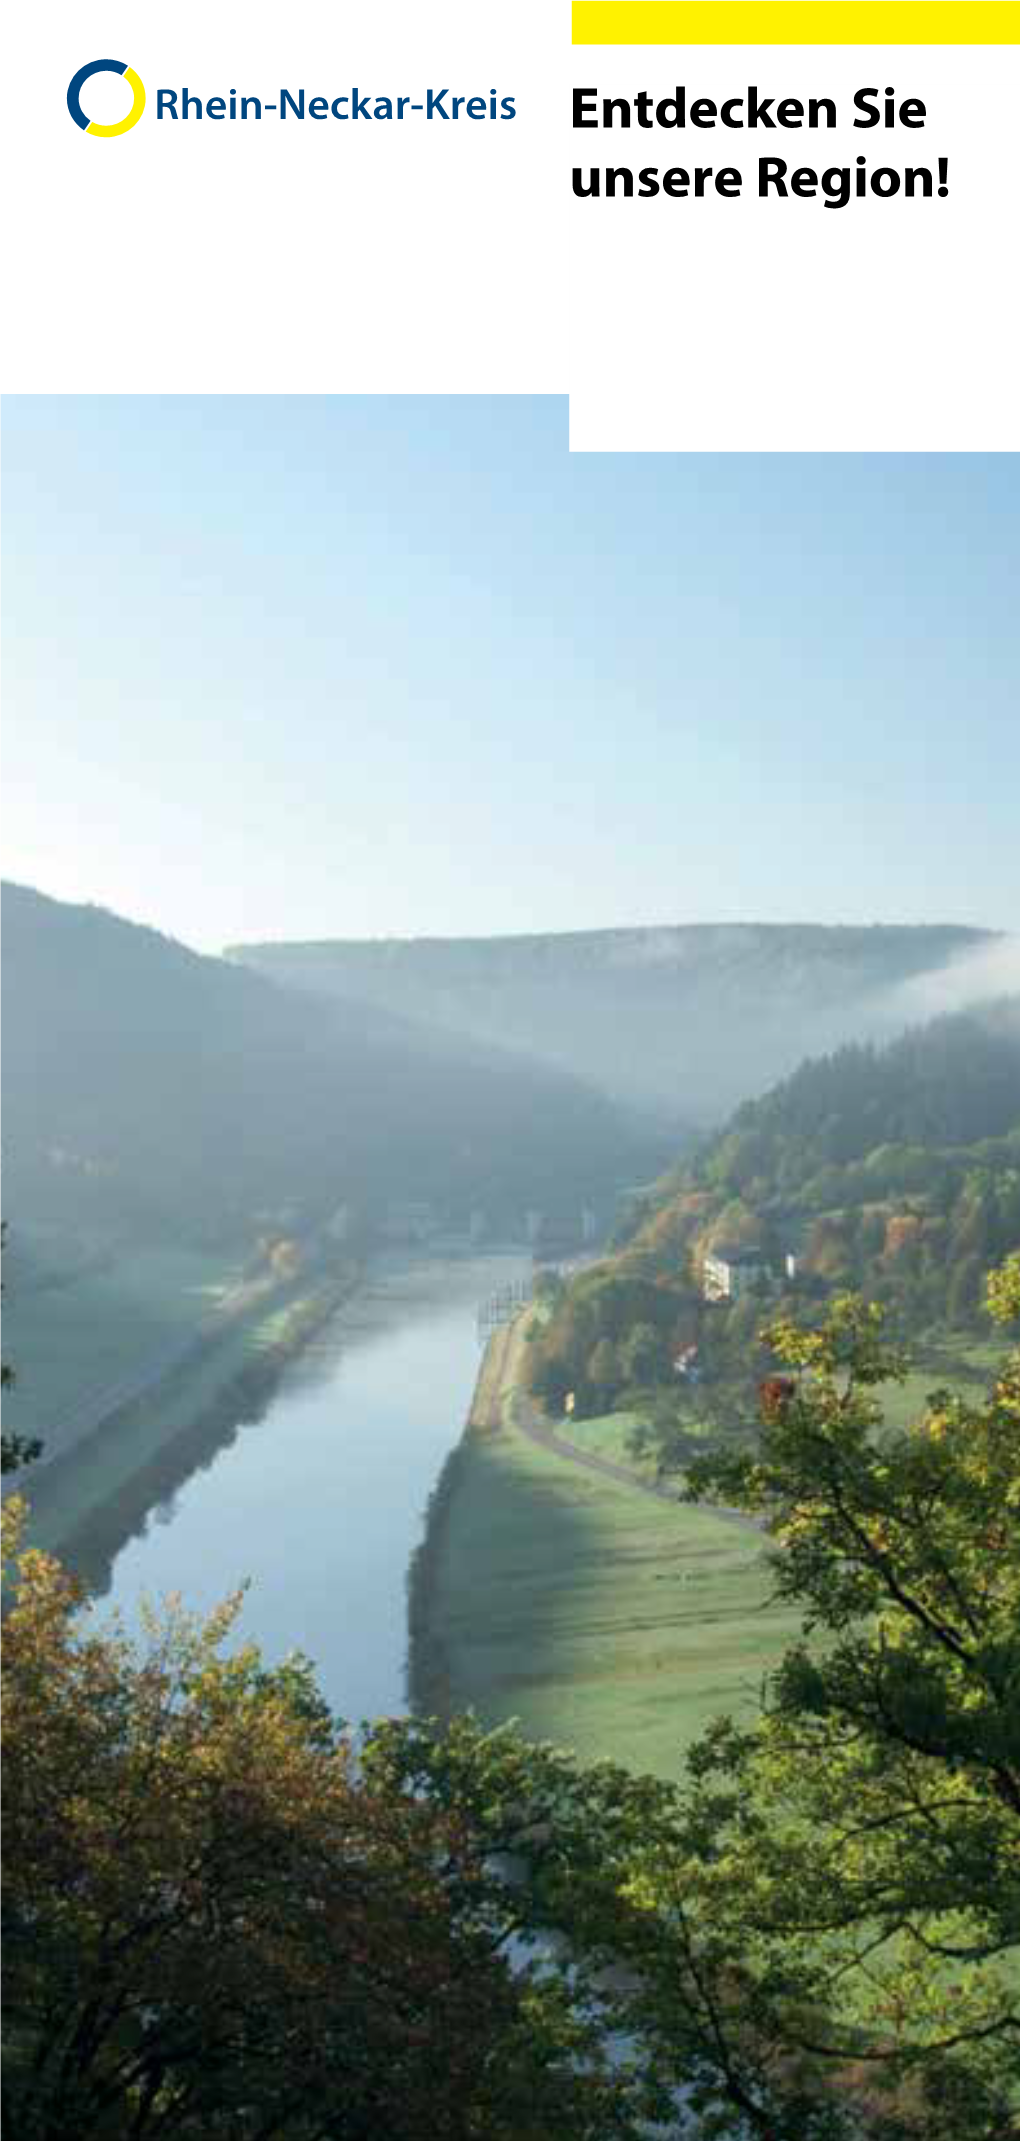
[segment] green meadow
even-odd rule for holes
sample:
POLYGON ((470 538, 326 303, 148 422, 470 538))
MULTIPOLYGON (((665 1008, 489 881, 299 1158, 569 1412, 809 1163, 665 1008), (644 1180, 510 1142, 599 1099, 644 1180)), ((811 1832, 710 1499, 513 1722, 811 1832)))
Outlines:
MULTIPOLYGON (((572 1746, 583 1759, 608 1758, 666 1776, 677 1775, 691 1741, 717 1714, 752 1715, 766 1674, 799 1632, 798 1615, 774 1604, 761 1535, 745 1522, 718 1512, 664 1501, 633 1485, 593 1472, 521 1431, 524 1401, 516 1383, 524 1333, 520 1326, 490 1351, 438 1534, 426 1612, 427 1635, 443 1659, 450 1708, 472 1706, 489 1725, 517 1718, 529 1735, 572 1746)), ((890 1427, 901 1427, 921 1413, 928 1393, 947 1382, 975 1397, 994 1361, 982 1358, 912 1369, 904 1384, 883 1391, 883 1411, 890 1427)), ((635 1464, 627 1442, 634 1416, 623 1411, 599 1419, 556 1422, 556 1435, 649 1481, 652 1468, 635 1464)))
POLYGON ((169 1348, 185 1341, 237 1280, 240 1272, 223 1257, 188 1248, 144 1247, 103 1259, 100 1254, 56 1274, 49 1284, 25 1284, 20 1279, 15 1241, 13 1269, 5 1276, 5 1355, 15 1366, 16 1383, 10 1406, 10 1424, 23 1433, 43 1435, 53 1452, 53 1429, 94 1394, 139 1370, 169 1348))
MULTIPOLYGON (((797 1632, 797 1616, 772 1604, 761 1538, 750 1526, 719 1514, 664 1502, 635 1487, 591 1472, 527 1438, 513 1423, 516 1399, 511 1388, 485 1424, 468 1428, 428 1600, 428 1630, 445 1655, 451 1707, 473 1706, 489 1725, 517 1718, 530 1736, 572 1746, 584 1760, 606 1758, 669 1777, 679 1773, 686 1748, 708 1722, 721 1713, 752 1715, 764 1675, 797 1632)), ((622 1458, 626 1423, 618 1418, 575 1431, 604 1456, 622 1458)))
POLYGON ((924 1365, 924 1349, 918 1348, 919 1364, 911 1365, 902 1382, 885 1386, 878 1395, 885 1424, 891 1429, 902 1430, 924 1415, 928 1399, 935 1391, 947 1389, 973 1405, 981 1402, 989 1385, 1005 1363, 1006 1350, 1000 1341, 966 1343, 954 1338, 924 1365))

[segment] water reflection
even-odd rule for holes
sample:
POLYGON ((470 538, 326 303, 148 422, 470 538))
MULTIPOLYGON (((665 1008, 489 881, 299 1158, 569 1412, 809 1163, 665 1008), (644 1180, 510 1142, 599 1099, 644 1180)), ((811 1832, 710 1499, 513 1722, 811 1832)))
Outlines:
POLYGON ((478 1361, 476 1311, 481 1298, 524 1267, 519 1256, 382 1268, 287 1371, 261 1416, 240 1428, 233 1420, 215 1453, 204 1452, 190 1478, 173 1488, 115 1559, 108 1600, 135 1621, 141 1596, 178 1590, 194 1608, 209 1608, 244 1579, 251 1580, 242 1626, 273 1660, 298 1647, 315 1660, 323 1690, 335 1710, 351 1720, 403 1709, 406 1648, 406 1573, 432 1485, 466 1417, 478 1361))

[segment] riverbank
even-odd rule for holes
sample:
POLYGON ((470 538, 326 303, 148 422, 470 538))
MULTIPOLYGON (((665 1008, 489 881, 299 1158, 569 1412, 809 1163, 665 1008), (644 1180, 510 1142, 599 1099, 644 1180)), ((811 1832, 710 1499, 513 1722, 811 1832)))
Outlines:
POLYGON ((239 1427, 237 1409, 182 1479, 152 1505, 117 1555, 103 1603, 121 1613, 128 1630, 143 1629, 145 1604, 176 1592, 195 1613, 209 1613, 240 1585, 248 1586, 236 1639, 255 1641, 272 1664, 299 1650, 313 1662, 319 1685, 335 1713, 353 1723, 406 1709, 407 1569, 422 1535, 425 1507, 458 1429, 478 1365, 477 1304, 524 1267, 524 1258, 501 1255, 444 1256, 391 1252, 368 1261, 356 1287, 277 1377, 269 1400, 252 1407, 239 1427))
POLYGON ((407 1688, 409 1707, 420 1714, 448 1718, 456 1709, 467 1706, 457 1698, 453 1680, 453 1664, 445 1620, 439 1604, 445 1593, 445 1564, 454 1512, 462 1497, 471 1469, 471 1439, 500 1431, 503 1403, 513 1386, 516 1324, 495 1328, 485 1345, 462 1437, 448 1453, 426 1507, 423 1535, 411 1558, 408 1571, 408 1635, 407 1688))
POLYGON ((357 1292, 360 1268, 347 1260, 316 1265, 267 1294, 257 1295, 194 1355, 162 1377, 155 1387, 127 1401, 63 1455, 27 1474, 22 1488, 30 1505, 31 1542, 58 1553, 93 1589, 104 1590, 116 1554, 156 1506, 166 1501, 198 1467, 208 1463, 246 1425, 262 1417, 286 1369, 357 1292))
POLYGON ((726 1513, 682 1505, 618 1463, 537 1425, 521 1383, 527 1317, 494 1334, 482 1363, 465 1431, 437 1483, 410 1583, 411 1660, 408 1689, 415 1709, 442 1717, 471 1705, 489 1726, 517 1717, 529 1736, 571 1746, 585 1761, 606 1758, 669 1777, 679 1774, 686 1749, 711 1718, 721 1713, 752 1715, 764 1676, 797 1633, 798 1617, 771 1604, 760 1533, 726 1513))

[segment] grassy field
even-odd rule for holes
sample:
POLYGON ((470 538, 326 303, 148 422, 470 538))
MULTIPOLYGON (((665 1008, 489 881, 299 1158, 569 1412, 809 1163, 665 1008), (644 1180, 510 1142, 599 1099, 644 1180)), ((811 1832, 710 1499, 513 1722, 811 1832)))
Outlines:
POLYGON ((132 1400, 55 1460, 31 1469, 19 1484, 29 1504, 30 1542, 61 1554, 92 1581, 100 1581, 110 1559, 140 1516, 236 1431, 239 1421, 257 1416, 284 1364, 350 1292, 357 1278, 352 1266, 306 1272, 254 1299, 222 1326, 201 1352, 170 1371, 155 1387, 132 1400))
POLYGON ((565 1419, 557 1425, 557 1431, 578 1447, 633 1469, 636 1474, 650 1479, 654 1477, 654 1465, 646 1459, 640 1460, 634 1457, 629 1446, 629 1435, 637 1423, 637 1416, 632 1412, 622 1411, 589 1419, 565 1419))
POLYGON ((59 1426, 91 1393, 105 1389, 188 1336, 239 1276, 226 1258, 186 1248, 139 1248, 105 1264, 85 1265, 44 1286, 20 1280, 15 1245, 5 1282, 4 1355, 14 1364, 17 1381, 7 1409, 11 1429, 44 1436, 52 1453, 64 1445, 59 1426))
MULTIPOLYGON (((453 1708, 471 1705, 491 1724, 517 1717, 530 1735, 571 1745, 586 1759, 606 1757, 665 1775, 677 1774, 686 1747, 712 1716, 753 1711, 763 1675, 798 1632, 798 1616, 771 1605, 759 1534, 722 1514, 665 1503, 630 1485, 587 1471, 554 1449, 538 1446, 515 1426, 523 1328, 493 1340, 437 1534, 423 1624, 442 1664, 443 1700, 453 1708)), ((994 1344, 957 1348, 958 1360, 912 1369, 904 1384, 882 1392, 885 1419, 896 1428, 919 1416, 930 1391, 948 1383, 975 1400, 1002 1353, 994 1344)), ((634 1416, 621 1412, 598 1419, 559 1421, 555 1433, 587 1452, 640 1472, 627 1446, 634 1416)))
POLYGON ((948 1388, 973 1404, 980 1404, 985 1389, 1003 1363, 1006 1351, 1001 1341, 973 1342, 963 1340, 944 1349, 931 1365, 912 1367, 902 1384, 887 1385, 879 1394, 885 1424, 894 1429, 902 1429, 923 1416, 928 1397, 939 1388, 948 1388))
MULTIPOLYGON (((513 1355, 504 1364, 498 1403, 475 1409, 452 1493, 429 1599, 430 1632, 443 1649, 452 1706, 472 1705, 489 1724, 517 1717, 530 1735, 572 1746, 585 1760, 606 1757, 667 1776, 678 1774, 686 1747, 713 1715, 753 1711, 764 1672, 796 1632, 796 1618, 768 1604, 769 1581, 756 1531, 711 1512, 674 1506, 624 1484, 592 1473, 526 1439, 513 1425, 513 1355)), ((626 1422, 619 1417, 570 1430, 606 1457, 621 1458, 626 1422)))

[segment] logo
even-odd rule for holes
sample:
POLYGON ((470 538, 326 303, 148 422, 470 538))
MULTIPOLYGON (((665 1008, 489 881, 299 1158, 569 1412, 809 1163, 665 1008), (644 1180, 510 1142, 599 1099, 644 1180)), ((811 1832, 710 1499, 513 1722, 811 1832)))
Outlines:
POLYGON ((101 59, 81 67, 69 83, 67 94, 68 110, 75 124, 90 135, 107 138, 123 134, 133 127, 144 111, 146 99, 144 85, 132 68, 125 63, 108 59, 101 59), (127 115, 116 123, 106 124, 88 120, 81 106, 80 92, 92 75, 110 73, 124 77, 133 92, 133 103, 127 115))

